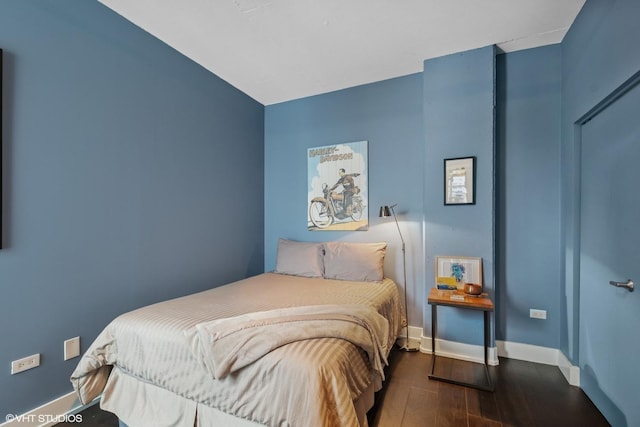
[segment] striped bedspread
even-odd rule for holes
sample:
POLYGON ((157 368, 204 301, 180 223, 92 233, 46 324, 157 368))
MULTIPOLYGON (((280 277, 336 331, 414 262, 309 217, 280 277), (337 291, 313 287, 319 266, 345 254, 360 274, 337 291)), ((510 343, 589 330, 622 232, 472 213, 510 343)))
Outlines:
MULTIPOLYGON (((71 379, 81 401, 86 404, 103 392, 108 400, 109 387, 105 390, 113 366, 117 366, 118 371, 145 383, 149 383, 182 397, 244 419, 271 426, 357 426, 358 422, 353 403, 378 374, 363 349, 344 339, 330 338, 315 338, 293 342, 276 348, 256 361, 220 379, 214 379, 199 354, 198 342, 187 337, 196 326, 217 320, 257 312, 304 306, 337 304, 366 305, 372 307, 388 320, 389 330, 387 342, 381 347, 390 349, 401 328, 401 304, 396 284, 387 278, 381 283, 342 281, 306 278, 268 273, 188 296, 148 306, 119 316, 104 329, 81 359, 71 379)), ((141 403, 132 401, 132 408, 141 403)))

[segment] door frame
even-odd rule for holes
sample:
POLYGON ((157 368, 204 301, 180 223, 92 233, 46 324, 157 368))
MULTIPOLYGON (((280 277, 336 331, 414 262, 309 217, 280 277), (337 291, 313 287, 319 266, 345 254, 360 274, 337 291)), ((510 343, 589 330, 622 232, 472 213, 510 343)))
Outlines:
POLYGON ((573 193, 572 200, 572 227, 569 235, 571 239, 571 245, 564 244, 565 252, 570 245, 573 249, 572 257, 565 266, 565 270, 570 270, 570 275, 565 271, 565 276, 572 290, 572 298, 573 308, 572 312, 567 311, 567 318, 571 317, 573 327, 569 339, 570 352, 575 365, 580 366, 580 295, 581 290, 580 269, 581 231, 581 208, 582 184, 581 180, 582 172, 582 127, 627 93, 640 84, 640 71, 638 71, 599 102, 576 121, 573 126, 574 133, 572 158, 573 168, 572 178, 573 184, 571 188, 573 193))

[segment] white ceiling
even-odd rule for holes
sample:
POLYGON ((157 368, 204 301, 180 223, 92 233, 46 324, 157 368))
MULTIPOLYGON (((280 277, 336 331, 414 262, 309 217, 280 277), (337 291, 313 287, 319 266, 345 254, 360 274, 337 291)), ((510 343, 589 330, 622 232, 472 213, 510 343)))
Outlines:
POLYGON ((181 0, 99 0, 104 4, 261 103, 267 105, 423 71, 423 60, 494 44, 507 52, 560 42, 586 0, 181 0))

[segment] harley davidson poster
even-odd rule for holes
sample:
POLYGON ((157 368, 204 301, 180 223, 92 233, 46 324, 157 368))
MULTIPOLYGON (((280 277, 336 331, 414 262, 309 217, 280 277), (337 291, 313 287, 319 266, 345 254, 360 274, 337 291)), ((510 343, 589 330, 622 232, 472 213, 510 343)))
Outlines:
POLYGON ((359 141, 312 148, 308 148, 308 215, 307 222, 309 231, 333 231, 337 230, 364 231, 368 230, 368 198, 367 177, 368 173, 367 162, 367 141, 359 141))

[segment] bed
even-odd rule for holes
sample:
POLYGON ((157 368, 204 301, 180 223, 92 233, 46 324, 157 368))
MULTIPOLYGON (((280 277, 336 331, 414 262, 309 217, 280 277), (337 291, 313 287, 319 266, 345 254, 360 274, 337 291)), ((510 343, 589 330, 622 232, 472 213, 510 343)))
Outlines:
POLYGON ((367 426, 366 412, 373 406, 375 392, 381 388, 387 356, 403 325, 402 305, 396 283, 384 276, 382 268, 387 244, 334 242, 320 243, 295 242, 279 239, 276 270, 202 292, 144 307, 121 315, 106 326, 83 356, 70 379, 82 403, 86 404, 101 395, 100 407, 117 415, 122 424, 130 427, 191 426, 367 426))

